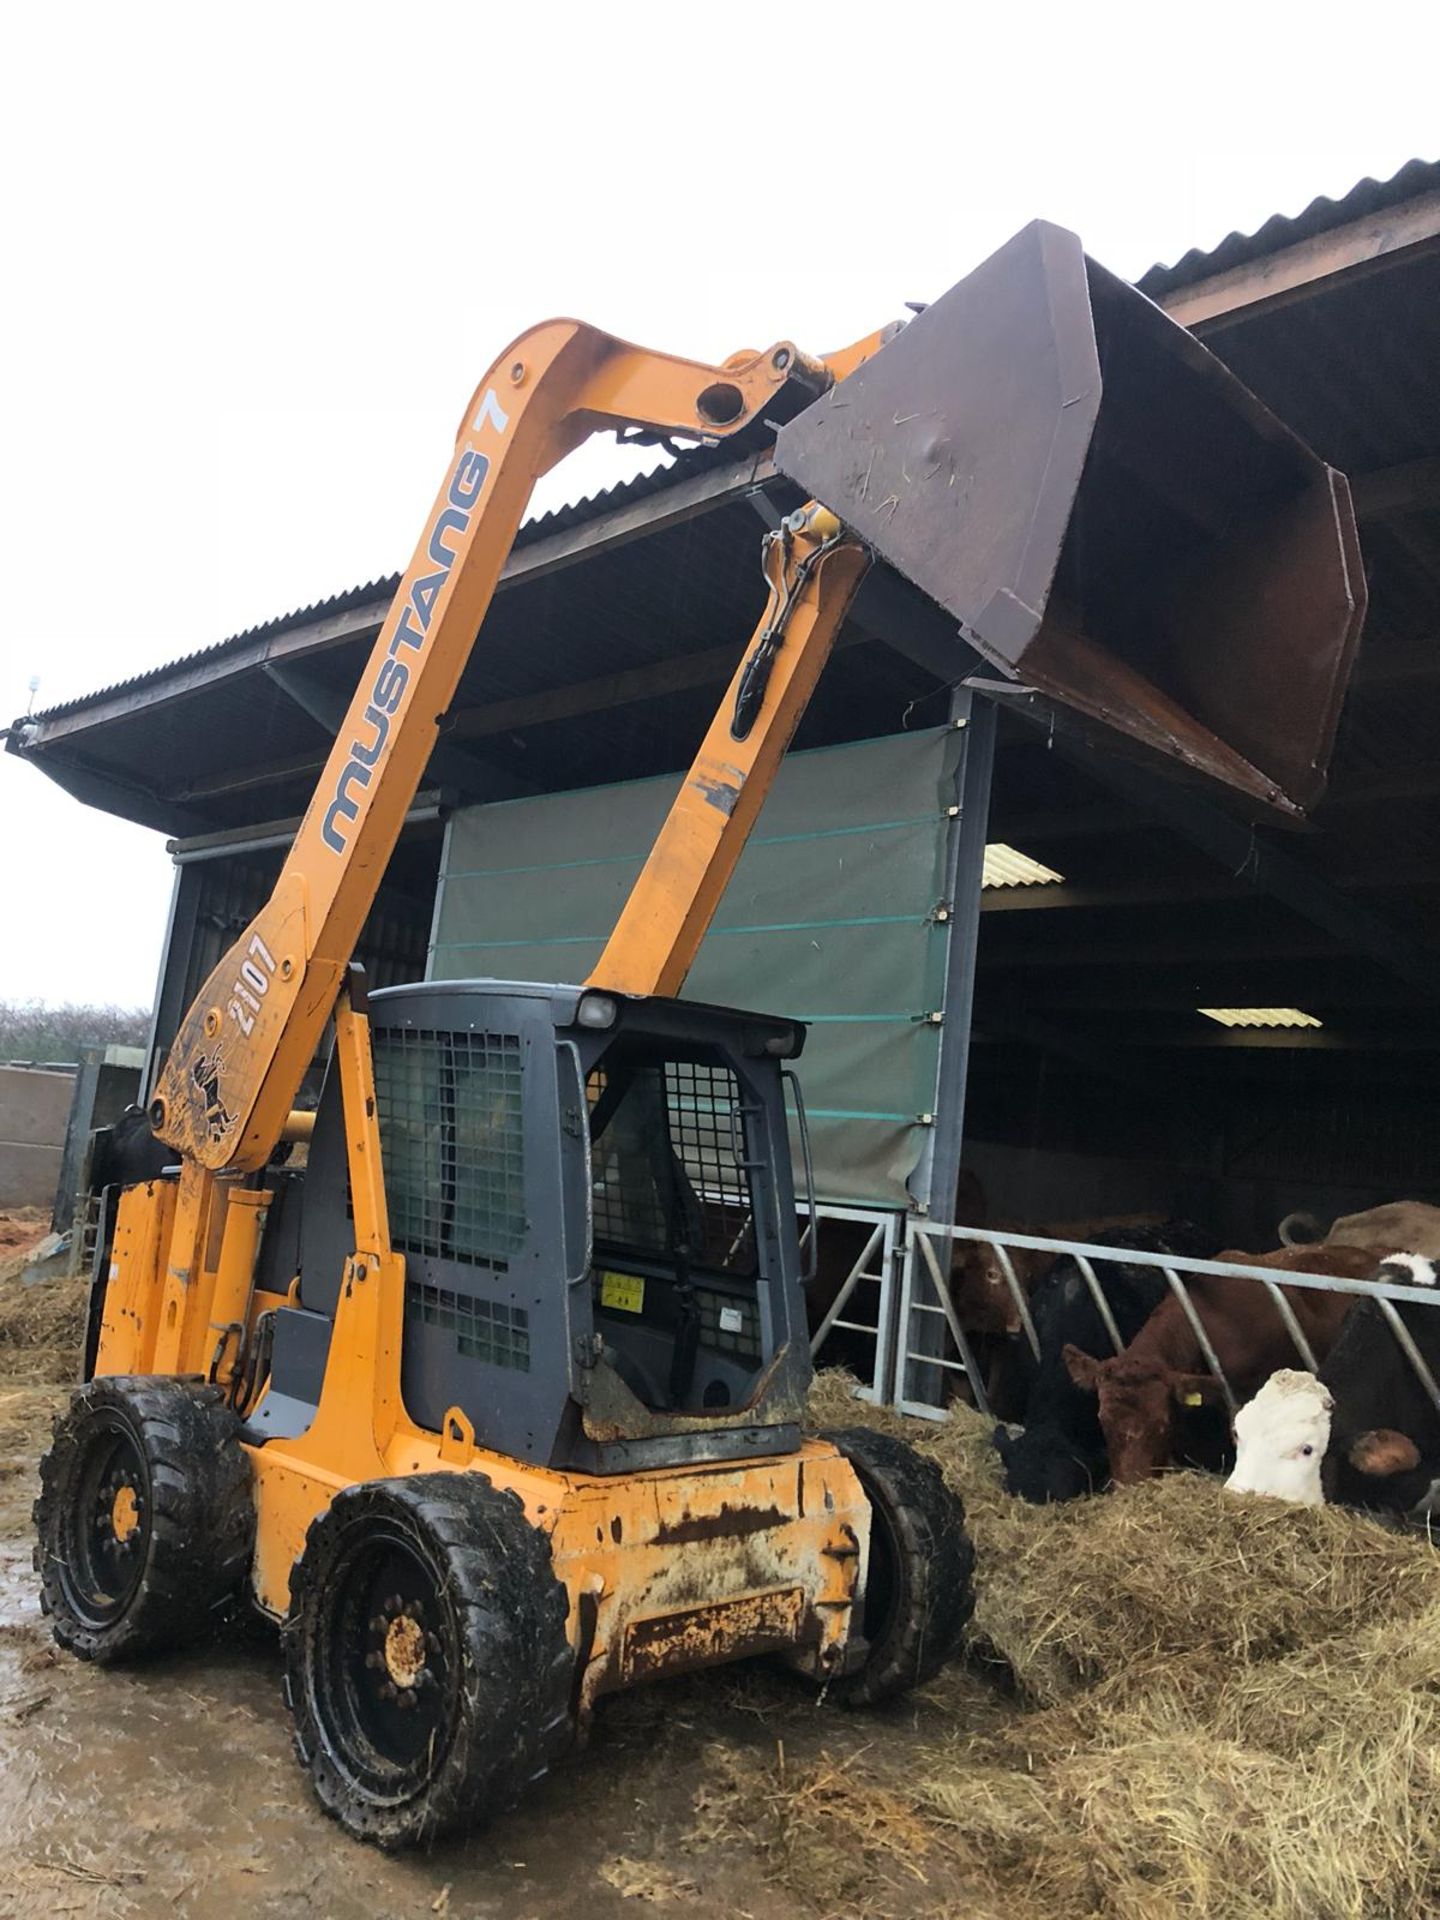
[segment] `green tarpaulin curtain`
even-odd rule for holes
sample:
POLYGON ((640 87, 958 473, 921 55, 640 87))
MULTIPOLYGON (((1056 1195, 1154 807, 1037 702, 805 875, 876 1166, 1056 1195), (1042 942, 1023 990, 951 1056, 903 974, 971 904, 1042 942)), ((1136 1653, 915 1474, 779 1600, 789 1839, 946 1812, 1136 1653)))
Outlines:
MULTIPOLYGON (((832 1202, 900 1207, 923 1142, 919 1117, 933 1106, 938 1033, 927 1017, 939 1008, 946 929, 933 919, 942 895, 947 805, 954 801, 953 735, 942 727, 791 755, 785 762, 686 985, 687 998, 802 1018, 812 1025, 798 1068, 810 1117, 819 1196, 832 1202)), ((580 983, 594 965, 679 785, 673 776, 463 809, 451 819, 429 966, 430 978, 506 978, 580 983)))

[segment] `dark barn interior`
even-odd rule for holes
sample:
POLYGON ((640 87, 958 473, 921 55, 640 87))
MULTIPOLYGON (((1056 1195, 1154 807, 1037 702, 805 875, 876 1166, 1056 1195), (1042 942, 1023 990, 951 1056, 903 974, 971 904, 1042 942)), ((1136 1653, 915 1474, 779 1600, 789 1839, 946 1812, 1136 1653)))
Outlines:
MULTIPOLYGON (((1412 258, 1194 322, 1213 351, 1353 485, 1369 586, 1369 615, 1343 713, 1327 793, 1300 830, 1250 829, 1182 790, 1140 785, 1122 765, 1087 755, 1081 764, 1019 721, 1003 721, 989 831, 1064 876, 1058 884, 987 891, 982 921, 968 1136, 1006 1144, 1017 1205, 1032 1222, 1156 1202, 1205 1219, 1231 1244, 1269 1246, 1276 1222, 1294 1206, 1329 1215, 1402 1195, 1440 1199, 1440 1110, 1433 1091, 1440 1034, 1440 783, 1433 751, 1440 715, 1440 260, 1432 237, 1412 258), (1296 1008, 1319 1019, 1318 1028, 1224 1028, 1197 1008, 1296 1008), (1056 1169, 1072 1153, 1119 1159, 1132 1176, 1063 1179, 1056 1169)), ((1207 302, 1182 263, 1141 283, 1183 318, 1207 302)))

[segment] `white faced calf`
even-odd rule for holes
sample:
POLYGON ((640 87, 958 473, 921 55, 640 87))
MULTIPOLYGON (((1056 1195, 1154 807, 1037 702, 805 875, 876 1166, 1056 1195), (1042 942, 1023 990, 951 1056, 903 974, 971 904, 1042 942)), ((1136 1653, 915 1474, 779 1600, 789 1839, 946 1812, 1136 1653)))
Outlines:
POLYGON ((1329 1440, 1334 1401, 1328 1389, 1311 1373, 1284 1368, 1272 1374, 1258 1394, 1235 1415, 1234 1426, 1237 1449, 1236 1466, 1226 1483, 1228 1491, 1262 1494, 1303 1504, 1324 1504, 1320 1470, 1329 1440))

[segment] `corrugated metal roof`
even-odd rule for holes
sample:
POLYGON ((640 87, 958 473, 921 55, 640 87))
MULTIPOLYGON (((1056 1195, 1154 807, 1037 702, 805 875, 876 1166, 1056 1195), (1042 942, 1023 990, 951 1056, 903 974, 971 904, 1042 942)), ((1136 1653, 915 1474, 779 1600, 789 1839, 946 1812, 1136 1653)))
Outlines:
POLYGON ((1227 1028, 1258 1029, 1319 1029, 1324 1023, 1316 1016, 1293 1007, 1201 1007, 1196 1009, 1199 1014, 1227 1028))
MULTIPOLYGON (((514 542, 515 550, 658 493, 716 467, 736 462, 758 447, 767 446, 774 436, 759 422, 715 446, 686 449, 668 465, 639 475, 523 522, 514 542)), ((248 628, 132 676, 39 711, 28 717, 37 723, 63 717, 120 692, 141 688, 201 659, 217 657, 378 600, 390 601, 399 585, 402 575, 395 571, 248 628)))
POLYGON ((1210 250, 1192 249, 1171 265, 1156 263, 1136 283, 1147 296, 1158 301, 1170 293, 1427 192, 1440 191, 1440 161, 1409 160, 1395 175, 1383 182, 1366 176, 1338 201, 1322 194, 1297 215, 1275 214, 1251 234, 1233 232, 1210 250))
POLYGON ((36 723, 70 714, 116 693, 139 688, 162 679, 197 660, 229 652, 260 637, 272 636, 343 612, 388 593, 392 597, 400 577, 398 573, 356 586, 218 641, 176 657, 152 668, 27 716, 36 723))
POLYGON ((1063 877, 1058 871, 1002 842, 991 842, 984 847, 982 886, 988 889, 1054 884, 1062 881, 1063 877))

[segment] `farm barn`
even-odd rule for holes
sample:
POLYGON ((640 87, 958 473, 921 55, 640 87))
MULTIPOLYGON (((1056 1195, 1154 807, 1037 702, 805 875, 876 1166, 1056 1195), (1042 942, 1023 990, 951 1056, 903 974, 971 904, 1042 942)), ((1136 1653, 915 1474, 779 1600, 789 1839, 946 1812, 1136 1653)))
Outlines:
MULTIPOLYGON (((812 1024, 804 1070, 819 1202, 865 1225, 835 1236, 839 1257, 871 1248, 841 1319, 878 1328, 843 1349, 883 1401, 935 1398, 935 1368, 906 1381, 902 1351, 927 1344, 900 1316, 907 1220, 949 1221, 958 1192, 961 1222, 1026 1230, 1137 1217, 1198 1222, 1218 1247, 1267 1249, 1292 1211, 1330 1219, 1400 1197, 1440 1198, 1440 1117, 1430 1092, 1440 1021, 1430 947, 1440 929, 1440 878, 1430 845, 1440 801, 1431 743, 1440 717, 1440 264, 1435 243, 1440 173, 1417 164, 1148 275, 1140 283, 1355 487, 1370 605, 1324 796, 1299 830, 1249 822, 1098 743, 1036 719, 977 659, 958 685, 954 634, 888 571, 867 583, 686 991, 696 998, 801 1016, 812 1024)), ((593 963, 762 603, 758 538, 799 496, 774 470, 764 427, 526 526, 361 944, 372 982, 488 975, 580 981, 593 963)), ((150 1049, 153 1070, 198 984, 265 896, 393 591, 393 578, 354 589, 26 723, 6 743, 80 799, 170 834, 176 885, 150 1049)))
MULTIPOLYGON (((950 1871, 958 1847, 981 1911, 1023 1912, 1012 1854, 1053 1912, 1142 1912, 1147 1873, 1175 1911, 1421 1912, 1420 1840, 1377 1825, 1370 1853, 1291 1859, 1285 1779, 1324 1730, 1320 1711, 1245 1750, 1268 1784, 1257 1796, 1216 1757, 1284 1720, 1283 1685, 1334 1706, 1337 1662, 1388 1718, 1356 1735, 1398 1795, 1438 1751, 1415 1702, 1430 1680, 1393 1662, 1429 1615, 1427 1549, 1324 1511, 1285 1535, 1261 1509, 1224 1519, 1217 1485, 1141 1487, 1134 1499, 1015 1514, 999 1486, 984 1408, 992 1376, 944 1304, 950 1224, 999 1232, 1014 1261, 1030 1238, 1109 1247, 1161 1223, 1194 1226, 1176 1256, 1276 1248, 1287 1216, 1331 1220, 1400 1199, 1440 1201, 1433 1071, 1440 1044, 1440 874, 1431 843, 1440 797, 1431 748, 1440 704, 1440 167, 1421 162, 1139 282, 1354 487, 1370 604, 1323 795, 1300 827, 1258 823, 1060 723, 957 649, 925 604, 883 572, 867 583, 689 983, 692 997, 803 1017, 821 1265, 836 1284, 816 1315, 820 1357, 850 1366, 880 1423, 956 1405, 930 1445, 968 1499, 982 1565, 976 1643, 1010 1669, 1031 1712, 1014 1724, 984 1708, 963 1756, 906 1755, 895 1777, 828 1778, 816 1752, 800 1786, 743 1758, 713 1795, 714 1818, 743 1827, 756 1794, 796 1791, 780 1854, 862 1833, 862 1863, 834 1894, 854 1911, 884 1875, 950 1871), (1123 1814, 1198 1781, 1193 1833, 1146 1859, 1123 1814), (1179 1900, 1207 1845, 1234 1880, 1179 1900), (1183 1596, 1199 1571, 1234 1602, 1205 1619, 1183 1596), (1085 1581, 1116 1596, 1104 1622, 1074 1598, 1085 1581), (1268 1606, 1257 1663, 1225 1678, 1268 1606), (1169 1742, 1168 1769, 1141 1770, 1139 1750, 1169 1742), (1095 1730, 1104 1701, 1132 1744, 1095 1730)), ((530 523, 517 545, 360 946, 372 982, 498 975, 578 982, 595 959, 761 604, 758 537, 798 501, 760 431, 530 523)), ((392 594, 381 579, 25 723, 6 742, 81 800, 168 834, 177 874, 149 1053, 152 1074, 197 986, 266 895, 392 594)), ((1320 1768, 1336 1822, 1362 1817, 1320 1768)))

